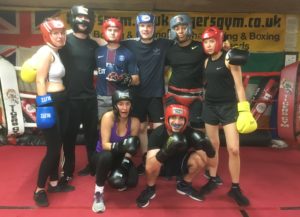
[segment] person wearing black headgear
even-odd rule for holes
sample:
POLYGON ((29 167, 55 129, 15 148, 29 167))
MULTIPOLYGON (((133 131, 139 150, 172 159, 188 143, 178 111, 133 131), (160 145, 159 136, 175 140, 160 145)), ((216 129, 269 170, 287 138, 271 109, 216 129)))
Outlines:
POLYGON ((83 170, 79 171, 79 175, 88 175, 90 172, 90 167, 91 157, 96 146, 98 138, 97 126, 98 126, 97 104, 96 91, 93 84, 94 72, 96 65, 94 54, 98 44, 93 40, 89 36, 93 28, 94 22, 94 12, 90 9, 82 5, 77 5, 72 7, 69 13, 69 19, 73 32, 68 34, 65 47, 60 50, 60 55, 66 70, 66 75, 64 79, 64 83, 66 87, 68 99, 68 103, 65 109, 67 110, 66 121, 67 122, 63 142, 63 146, 65 161, 63 167, 64 176, 61 178, 66 181, 70 180, 73 176, 75 168, 75 147, 76 139, 81 123, 82 125, 86 143, 88 163, 86 167, 83 170))
POLYGON ((137 136, 139 131, 140 123, 138 119, 131 116, 132 104, 132 97, 128 90, 116 90, 112 96, 112 102, 113 110, 105 112, 101 120, 100 138, 96 148, 96 153, 93 158, 93 166, 95 167, 96 175, 96 181, 94 199, 92 210, 97 213, 105 211, 104 194, 104 185, 107 180, 110 186, 119 190, 119 191, 123 191, 127 189, 127 187, 134 187, 137 185, 138 179, 137 171, 131 159, 131 156, 135 155, 139 146, 139 139, 137 136))

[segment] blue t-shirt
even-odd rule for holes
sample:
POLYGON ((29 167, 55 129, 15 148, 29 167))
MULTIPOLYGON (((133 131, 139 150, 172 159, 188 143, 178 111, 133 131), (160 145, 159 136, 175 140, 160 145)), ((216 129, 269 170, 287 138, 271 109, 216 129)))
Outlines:
POLYGON ((142 41, 138 38, 121 41, 121 44, 125 46, 135 54, 137 60, 137 64, 139 69, 140 81, 140 85, 135 88, 135 92, 138 96, 143 97, 163 97, 165 90, 164 76, 165 66, 165 59, 168 48, 172 45, 173 41, 166 39, 162 38, 154 39, 152 43, 147 44, 140 42, 142 41))
POLYGON ((97 68, 97 76, 96 85, 97 95, 106 96, 111 96, 115 90, 123 90, 129 88, 126 86, 118 85, 115 83, 111 82, 106 79, 109 73, 115 72, 119 75, 124 74, 122 73, 127 73, 131 75, 138 75, 138 70, 135 57, 130 50, 123 46, 116 49, 110 49, 106 46, 101 46, 96 49, 95 55, 97 68))

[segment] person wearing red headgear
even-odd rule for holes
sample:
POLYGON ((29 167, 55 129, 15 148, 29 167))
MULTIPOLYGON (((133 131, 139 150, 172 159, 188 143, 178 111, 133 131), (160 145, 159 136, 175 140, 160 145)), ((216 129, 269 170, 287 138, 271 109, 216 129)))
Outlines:
POLYGON ((167 176, 175 176, 179 177, 176 190, 179 194, 186 195, 195 200, 200 201, 204 200, 203 196, 192 187, 192 182, 195 177, 206 164, 207 158, 214 157, 215 152, 208 139, 206 139, 203 133, 195 130, 188 126, 189 115, 189 111, 186 106, 178 104, 168 104, 165 111, 165 124, 154 129, 149 137, 148 150, 146 158, 146 180, 147 186, 141 193, 136 200, 137 207, 143 208, 148 206, 151 199, 153 199, 156 195, 155 184, 160 172, 164 171, 167 176))
POLYGON ((62 79, 65 74, 65 69, 60 59, 58 52, 65 44, 66 40, 66 30, 63 22, 57 18, 47 18, 40 26, 43 38, 46 45, 42 46, 37 52, 34 57, 37 63, 36 67, 37 71, 36 80, 36 85, 37 93, 36 102, 37 106, 36 111, 36 117, 37 127, 42 130, 45 139, 47 150, 45 155, 40 165, 36 189, 34 193, 34 200, 38 206, 48 206, 49 204, 45 188, 47 180, 49 177, 48 192, 66 192, 74 190, 74 187, 66 184, 58 182, 58 174, 60 155, 62 140, 62 135, 63 123, 61 122, 63 115, 66 97, 66 94, 62 79))
MULTIPOLYGON (((220 144, 219 135, 219 125, 222 125, 225 135, 229 157, 229 169, 232 182, 232 186, 228 194, 231 197, 240 205, 249 205, 249 200, 242 192, 239 185, 240 171, 239 133, 248 133, 252 132, 257 128, 257 124, 250 111, 249 104, 246 100, 245 92, 242 81, 242 77, 241 66, 247 57, 236 50, 232 49, 227 52, 222 50, 223 42, 223 32, 216 27, 212 26, 205 29, 202 35, 202 41, 204 50, 209 56, 205 62, 205 67, 204 71, 206 80, 205 93, 205 97, 202 114, 205 125, 206 134, 216 150, 216 154, 215 158, 208 160, 214 162, 209 169, 211 176, 216 176, 218 161, 218 152, 220 144)), ((199 191, 203 194, 207 194, 217 188, 215 181, 211 178, 199 191)))
POLYGON ((98 104, 98 114, 99 120, 104 113, 112 108, 111 95, 117 90, 122 90, 131 89, 132 86, 139 84, 139 77, 136 59, 132 52, 124 46, 119 44, 123 36, 123 28, 122 24, 117 18, 111 18, 104 21, 102 25, 102 34, 103 38, 107 41, 107 44, 96 49, 95 56, 97 67, 97 76, 96 85, 98 104))

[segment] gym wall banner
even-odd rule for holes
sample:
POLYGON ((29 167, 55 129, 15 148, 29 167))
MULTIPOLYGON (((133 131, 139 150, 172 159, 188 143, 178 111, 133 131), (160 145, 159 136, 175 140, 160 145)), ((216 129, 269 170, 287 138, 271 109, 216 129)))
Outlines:
MULTIPOLYGON (((284 47, 286 23, 286 15, 280 14, 239 13, 228 13, 220 14, 202 13, 190 12, 193 24, 193 36, 195 40, 201 40, 201 34, 206 26, 215 25, 224 30, 233 45, 237 45, 248 49, 252 52, 264 51, 271 52, 283 51, 284 47)), ((42 10, 20 11, 0 11, 0 45, 11 45, 15 44, 21 46, 37 45, 43 42, 37 28, 39 23, 46 17, 57 14, 67 23, 67 10, 55 10, 49 11, 42 10)), ((124 38, 136 37, 135 17, 140 12, 136 11, 96 11, 95 25, 91 36, 96 38, 101 37, 101 26, 105 18, 116 17, 120 19, 124 27, 124 38)), ((172 16, 178 14, 178 12, 155 12, 156 18, 156 36, 167 38, 169 33, 169 22, 172 16)))
MULTIPOLYGON (((284 50, 284 39, 286 23, 286 16, 281 14, 251 14, 245 13, 219 14, 197 13, 192 13, 187 13, 192 17, 193 31, 193 38, 196 40, 201 40, 201 35, 204 29, 208 26, 215 25, 224 31, 230 41, 232 42, 233 46, 241 46, 253 52, 260 51, 266 51, 271 52, 284 50)), ((104 19, 114 16, 120 19, 124 27, 124 38, 136 37, 135 18, 138 12, 127 12, 107 11, 103 12, 97 11, 96 21, 93 33, 93 37, 101 37, 101 25, 104 19)), ((167 38, 169 33, 169 22, 172 16, 173 16, 179 13, 159 12, 155 12, 156 18, 156 36, 159 37, 167 38)))

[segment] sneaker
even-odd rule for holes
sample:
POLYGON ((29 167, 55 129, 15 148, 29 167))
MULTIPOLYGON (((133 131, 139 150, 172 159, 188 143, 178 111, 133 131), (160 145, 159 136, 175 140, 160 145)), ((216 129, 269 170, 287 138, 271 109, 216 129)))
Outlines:
POLYGON ((94 196, 94 201, 92 207, 93 212, 97 213, 104 212, 106 208, 104 202, 104 196, 103 192, 102 195, 100 192, 96 192, 94 196))
POLYGON ((250 203, 247 197, 244 195, 243 194, 240 188, 238 187, 236 188, 230 188, 232 189, 228 192, 228 196, 232 198, 234 200, 235 200, 238 205, 243 206, 248 206, 250 203))
POLYGON ((86 166, 86 167, 78 172, 78 176, 86 176, 91 174, 91 170, 89 165, 86 166))
POLYGON ((177 187, 176 189, 177 193, 181 194, 182 195, 186 195, 195 200, 199 201, 203 201, 204 199, 203 195, 202 195, 194 189, 190 183, 187 183, 183 181, 179 181, 178 183, 177 181, 177 187))
POLYGON ((141 163, 138 167, 137 165, 137 169, 138 175, 143 175, 145 172, 145 167, 144 163, 141 163))
POLYGON ((37 206, 42 207, 48 207, 49 205, 49 204, 46 192, 45 190, 40 190, 42 191, 34 192, 34 197, 33 197, 35 202, 37 206))
POLYGON ((75 187, 71 185, 68 184, 70 179, 67 179, 70 177, 61 177, 56 186, 49 185, 51 184, 49 182, 48 187, 48 189, 47 189, 49 193, 67 192, 68 192, 76 190, 75 189, 75 187))
POLYGON ((208 194, 214 190, 218 187, 217 183, 211 179, 209 179, 209 180, 205 185, 201 187, 200 192, 201 196, 202 195, 208 194))
POLYGON ((118 188, 117 190, 121 192, 124 191, 128 190, 127 189, 127 186, 122 187, 124 188, 118 188))
POLYGON ((155 191, 156 190, 150 187, 148 187, 144 190, 143 190, 136 200, 136 203, 138 207, 143 208, 147 207, 149 204, 151 199, 155 198, 156 194, 155 191))
POLYGON ((71 185, 70 185, 66 182, 62 182, 60 180, 56 186, 52 186, 49 184, 48 183, 48 187, 47 191, 50 193, 66 192, 74 191, 75 189, 75 187, 71 185))
MULTIPOLYGON (((223 185, 223 181, 219 175, 216 175, 215 180, 216 184, 219 185, 223 185)), ((211 177, 209 173, 209 170, 205 170, 205 172, 203 176, 208 179, 212 178, 211 177)))

